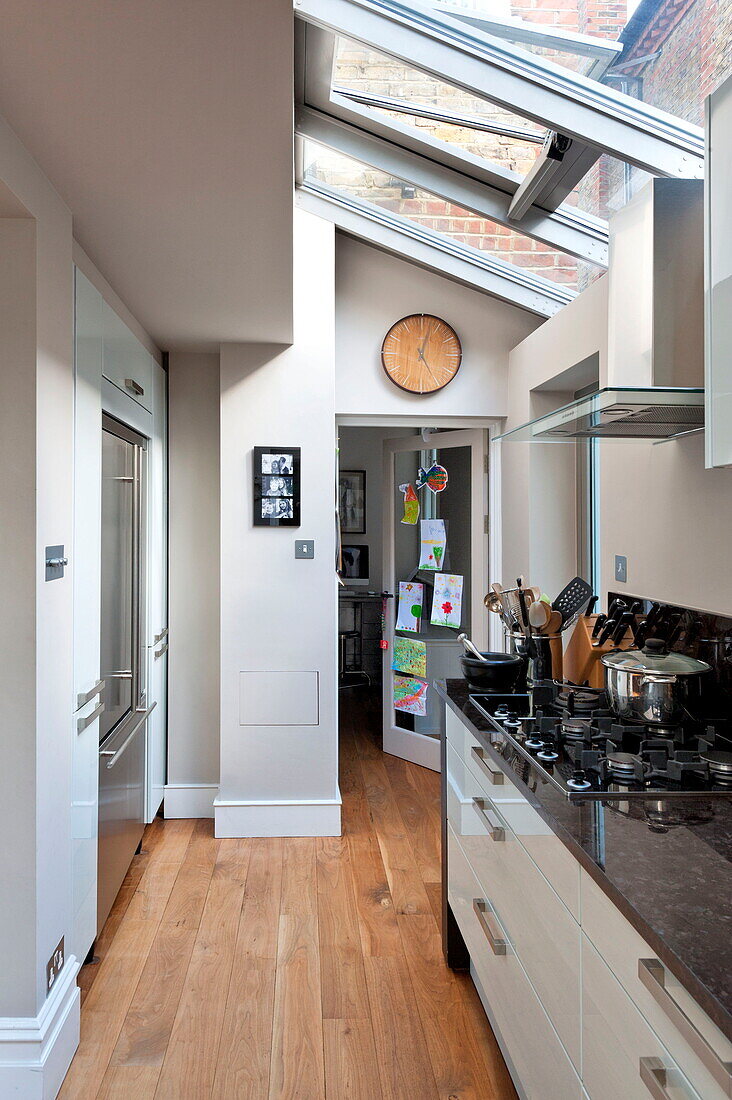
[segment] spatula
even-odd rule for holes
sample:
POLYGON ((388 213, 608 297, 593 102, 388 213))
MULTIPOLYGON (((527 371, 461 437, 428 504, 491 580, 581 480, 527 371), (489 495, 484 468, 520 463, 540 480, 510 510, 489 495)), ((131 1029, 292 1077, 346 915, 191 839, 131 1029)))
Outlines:
POLYGON ((562 629, 575 619, 585 608, 593 595, 593 587, 581 578, 577 576, 561 591, 552 604, 553 609, 560 612, 562 617, 562 629))

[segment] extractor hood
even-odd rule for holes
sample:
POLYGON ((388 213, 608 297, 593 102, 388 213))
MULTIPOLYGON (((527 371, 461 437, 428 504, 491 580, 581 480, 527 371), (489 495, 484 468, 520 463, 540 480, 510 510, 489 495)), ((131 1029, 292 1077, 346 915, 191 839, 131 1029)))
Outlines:
POLYGON ((497 437, 501 441, 538 442, 599 438, 667 439, 701 429, 704 424, 704 388, 648 388, 604 388, 593 394, 582 397, 550 413, 531 421, 497 437))

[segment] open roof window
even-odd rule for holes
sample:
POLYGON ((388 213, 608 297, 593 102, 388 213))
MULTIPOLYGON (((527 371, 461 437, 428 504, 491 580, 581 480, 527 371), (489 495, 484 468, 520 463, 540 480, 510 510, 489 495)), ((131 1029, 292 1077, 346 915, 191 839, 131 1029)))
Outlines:
MULTIPOLYGON (((354 199, 387 214, 435 234, 418 209, 419 201, 440 203, 452 242, 482 255, 513 251, 513 269, 530 260, 565 287, 579 269, 581 283, 608 264, 608 215, 630 197, 645 174, 695 179, 703 175, 703 134, 701 129, 615 88, 609 76, 619 69, 626 44, 489 12, 456 0, 299 0, 296 9, 296 132, 300 141, 308 139, 360 165, 361 178, 397 180, 397 198, 381 185, 354 199)), ((321 205, 330 197, 343 213, 345 189, 317 174, 312 164, 298 182, 319 192, 321 205)), ((624 25, 624 12, 611 6, 601 15, 624 25)))
POLYGON ((438 79, 381 52, 339 36, 336 41, 332 86, 335 95, 368 108, 384 120, 396 120, 413 128, 417 132, 453 146, 459 150, 501 165, 523 177, 539 155, 547 133, 546 127, 540 127, 513 113, 465 90, 438 79))

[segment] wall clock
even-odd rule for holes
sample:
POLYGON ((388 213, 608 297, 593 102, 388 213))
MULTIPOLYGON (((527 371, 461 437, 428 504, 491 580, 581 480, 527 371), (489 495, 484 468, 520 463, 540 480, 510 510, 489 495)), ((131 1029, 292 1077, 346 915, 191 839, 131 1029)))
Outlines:
POLYGON ((387 332, 382 345, 381 355, 383 367, 391 380, 402 389, 415 394, 428 394, 440 390, 454 378, 461 364, 462 352, 460 341, 452 327, 440 318, 427 314, 414 314, 397 321, 387 332))

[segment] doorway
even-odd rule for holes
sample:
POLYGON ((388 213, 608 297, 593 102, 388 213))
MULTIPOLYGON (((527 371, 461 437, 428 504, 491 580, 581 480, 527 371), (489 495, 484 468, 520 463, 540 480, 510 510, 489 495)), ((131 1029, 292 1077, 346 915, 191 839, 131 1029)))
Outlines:
POLYGON ((461 675, 459 633, 465 630, 482 649, 488 644, 488 616, 483 604, 488 574, 488 472, 487 429, 421 429, 411 426, 348 426, 339 428, 340 510, 348 515, 340 540, 349 554, 346 572, 354 574, 352 546, 357 548, 356 558, 368 564, 364 576, 343 576, 339 604, 339 648, 342 690, 357 690, 375 683, 381 698, 383 751, 436 771, 440 768, 439 707, 432 681, 461 675), (422 520, 436 521, 446 534, 445 556, 436 569, 420 568, 422 520), (460 577, 461 608, 458 617, 451 613, 449 626, 438 620, 445 614, 433 614, 436 586, 444 575, 460 577), (405 679, 400 667, 406 646, 399 639, 414 639, 416 652, 425 658, 421 676, 414 678, 422 698, 414 704, 405 694, 405 679), (398 626, 400 582, 412 584, 421 597, 422 615, 409 631, 398 626), (416 486, 419 469, 429 470, 435 464, 447 470, 447 486, 441 491, 416 486), (362 529, 356 530, 358 507, 342 498, 346 488, 360 485, 359 472, 366 478, 362 529), (419 501, 418 521, 407 524, 401 485, 411 485, 419 501), (359 682, 357 672, 366 673, 359 682))

